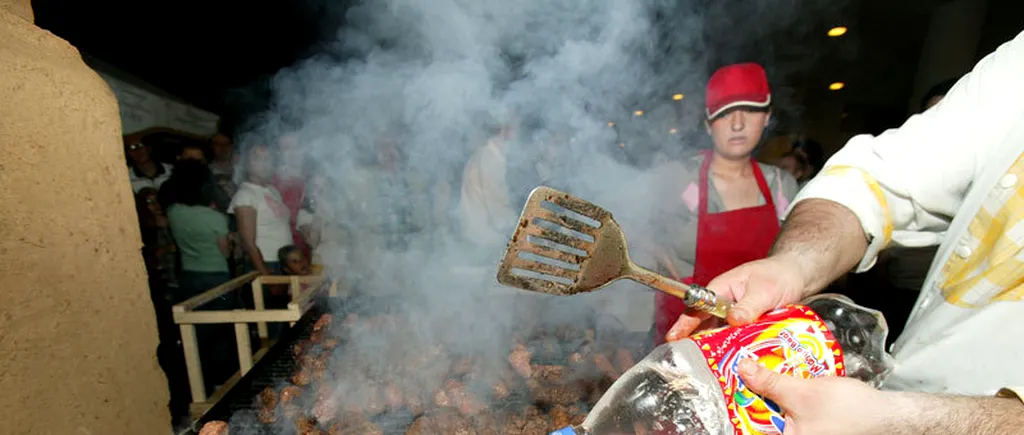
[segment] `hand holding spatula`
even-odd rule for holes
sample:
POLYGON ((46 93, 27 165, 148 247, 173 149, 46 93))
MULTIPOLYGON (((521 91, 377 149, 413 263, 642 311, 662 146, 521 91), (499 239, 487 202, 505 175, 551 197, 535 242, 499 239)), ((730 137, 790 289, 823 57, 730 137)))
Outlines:
POLYGON ((636 265, 630 259, 624 234, 609 212, 593 204, 560 191, 543 186, 532 190, 498 271, 497 278, 500 283, 522 289, 556 295, 573 295, 596 290, 620 279, 627 278, 655 289, 681 298, 688 307, 723 318, 732 303, 718 298, 713 292, 702 286, 685 284, 668 278, 636 265))

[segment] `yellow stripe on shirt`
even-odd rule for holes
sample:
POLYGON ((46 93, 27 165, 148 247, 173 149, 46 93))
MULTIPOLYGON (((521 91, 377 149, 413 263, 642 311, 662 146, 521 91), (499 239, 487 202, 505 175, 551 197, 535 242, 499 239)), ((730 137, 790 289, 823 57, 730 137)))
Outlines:
POLYGON ((865 171, 851 166, 839 165, 827 167, 822 171, 822 175, 827 176, 845 176, 853 172, 859 173, 866 185, 873 194, 883 213, 883 226, 882 230, 883 242, 882 246, 887 246, 891 240, 893 229, 893 221, 892 214, 883 190, 877 180, 865 171))

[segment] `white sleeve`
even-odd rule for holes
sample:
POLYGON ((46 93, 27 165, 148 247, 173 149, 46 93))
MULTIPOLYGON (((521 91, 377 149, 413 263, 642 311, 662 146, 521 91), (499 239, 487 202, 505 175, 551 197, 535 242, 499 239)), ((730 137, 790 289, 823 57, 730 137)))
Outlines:
POLYGON ((806 199, 819 198, 834 201, 847 207, 857 216, 870 239, 869 246, 856 271, 865 271, 873 265, 878 252, 889 244, 896 230, 896 237, 911 240, 928 240, 919 233, 939 233, 945 230, 958 210, 977 173, 981 173, 987 163, 987 155, 1024 116, 1024 32, 980 61, 970 73, 961 78, 938 105, 922 114, 913 116, 900 128, 887 131, 876 137, 865 135, 855 137, 827 162, 820 174, 799 192, 793 206, 806 199))
POLYGON ((228 214, 234 214, 235 209, 238 207, 251 207, 256 208, 261 199, 255 190, 241 186, 236 192, 232 199, 228 209, 228 214))

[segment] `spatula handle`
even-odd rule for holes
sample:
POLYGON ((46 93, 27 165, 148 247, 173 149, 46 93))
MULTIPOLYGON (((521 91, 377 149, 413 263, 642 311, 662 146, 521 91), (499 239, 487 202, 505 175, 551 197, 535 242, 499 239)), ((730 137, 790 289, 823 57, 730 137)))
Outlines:
POLYGON ((728 309, 732 306, 732 302, 718 297, 714 292, 700 285, 689 285, 666 277, 641 267, 633 265, 629 278, 647 286, 682 299, 688 308, 709 313, 720 318, 725 319, 728 309))

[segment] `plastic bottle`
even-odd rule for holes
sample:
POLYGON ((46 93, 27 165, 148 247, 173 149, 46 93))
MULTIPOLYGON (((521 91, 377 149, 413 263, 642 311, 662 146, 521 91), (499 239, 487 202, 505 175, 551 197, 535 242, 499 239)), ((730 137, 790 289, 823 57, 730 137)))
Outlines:
POLYGON ((743 359, 751 358, 771 369, 784 374, 808 378, 826 376, 847 376, 859 379, 877 387, 891 371, 892 359, 883 349, 888 329, 881 313, 857 305, 841 295, 821 295, 806 300, 800 305, 791 305, 768 313, 751 325, 735 328, 727 327, 696 334, 689 339, 661 345, 616 381, 598 402, 581 425, 556 431, 551 435, 670 435, 781 434, 784 429, 784 418, 778 406, 746 389, 737 373, 737 363, 743 359))

